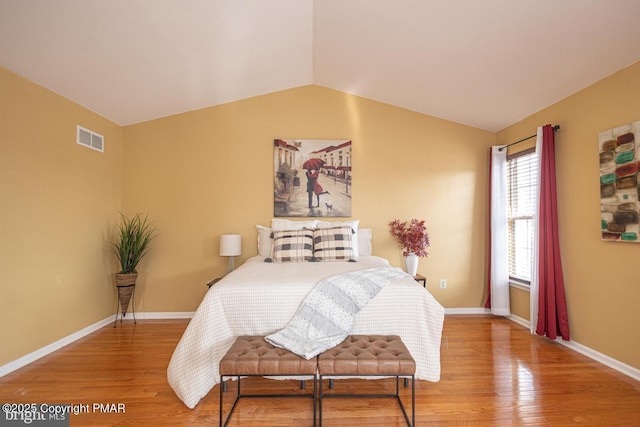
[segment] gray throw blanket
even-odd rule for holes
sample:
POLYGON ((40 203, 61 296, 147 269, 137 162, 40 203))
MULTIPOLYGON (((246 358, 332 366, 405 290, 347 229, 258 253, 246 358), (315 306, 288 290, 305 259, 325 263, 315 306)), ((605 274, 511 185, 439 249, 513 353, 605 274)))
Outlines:
POLYGON ((277 347, 286 349, 307 359, 314 357, 322 352, 339 344, 349 335, 355 322, 356 315, 388 282, 402 278, 411 277, 399 268, 389 267, 382 267, 363 270, 332 276, 317 283, 307 295, 294 315, 283 329, 265 337, 268 342, 277 347))

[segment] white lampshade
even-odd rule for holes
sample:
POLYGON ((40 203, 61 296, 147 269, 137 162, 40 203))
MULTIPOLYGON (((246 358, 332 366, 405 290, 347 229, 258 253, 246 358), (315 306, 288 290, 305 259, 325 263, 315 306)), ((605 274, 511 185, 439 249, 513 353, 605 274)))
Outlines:
POLYGON ((241 256, 241 235, 235 234, 225 234, 220 236, 219 253, 220 256, 241 256))

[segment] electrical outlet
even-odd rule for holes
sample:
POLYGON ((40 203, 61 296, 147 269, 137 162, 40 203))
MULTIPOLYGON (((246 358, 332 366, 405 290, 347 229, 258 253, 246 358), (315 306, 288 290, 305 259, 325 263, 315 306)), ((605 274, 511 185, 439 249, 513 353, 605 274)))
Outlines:
POLYGON ((445 279, 440 279, 439 285, 440 289, 446 289, 447 287, 447 280, 445 279))

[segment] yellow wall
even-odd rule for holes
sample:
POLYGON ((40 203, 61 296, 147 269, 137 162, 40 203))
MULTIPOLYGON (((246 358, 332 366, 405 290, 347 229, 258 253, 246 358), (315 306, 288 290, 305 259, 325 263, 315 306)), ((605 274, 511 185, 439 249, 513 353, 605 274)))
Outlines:
POLYGON ((105 240, 117 218, 121 195, 122 128, 71 102, 0 67, 0 257, 2 268, 0 283, 0 366, 104 319, 115 312, 115 294, 113 283, 114 264, 107 252, 105 240), (105 136, 106 149, 104 154, 76 144, 76 124, 90 129, 105 136))
MULTIPOLYGON (((483 307, 485 295, 487 148, 497 140, 494 134, 317 86, 306 86, 121 128, 75 104, 0 68, 0 252, 4 275, 0 285, 0 330, 10 346, 1 346, 0 366, 113 314, 115 307, 113 276, 117 266, 107 247, 121 207, 126 214, 149 213, 161 231, 148 258, 140 264, 135 310, 149 312, 194 311, 205 292, 205 281, 225 273, 227 260, 218 256, 218 238, 221 233, 236 232, 243 234, 243 260, 257 253, 255 224, 268 225, 272 217, 272 139, 351 139, 353 143, 353 218, 361 219, 361 227, 373 227, 374 252, 399 266, 402 262, 398 246, 389 235, 386 224, 393 219, 424 218, 433 240, 429 258, 420 260, 419 272, 427 276, 429 289, 445 307, 483 307), (104 135, 107 146, 104 155, 75 144, 75 131, 77 123, 104 135), (448 290, 438 290, 438 279, 448 278, 448 290)), ((538 124, 553 123, 563 126, 557 137, 559 213, 564 268, 573 338, 578 342, 631 365, 640 368, 640 346, 634 329, 640 322, 638 274, 628 268, 640 256, 640 245, 604 242, 599 239, 598 132, 640 118, 640 64, 636 64, 496 134, 498 143, 508 143, 534 133, 538 124)), ((514 314, 529 319, 526 292, 512 292, 514 314)))
POLYGON ((396 265, 402 265, 400 249, 388 233, 387 223, 393 219, 421 218, 426 220, 432 243, 429 258, 420 260, 419 272, 428 277, 429 290, 447 307, 481 307, 484 302, 484 284, 487 165, 488 146, 495 142, 494 134, 317 86, 307 86, 125 127, 124 138, 123 207, 127 213, 149 213, 160 229, 152 254, 140 266, 139 290, 136 294, 137 311, 194 311, 206 291, 205 283, 211 278, 224 274, 227 260, 218 256, 218 238, 221 233, 236 232, 243 235, 243 255, 237 262, 257 254, 255 224, 269 225, 273 215, 273 139, 352 139, 354 185, 351 217, 361 220, 361 227, 372 227, 374 254, 388 258, 396 265), (439 290, 437 284, 439 278, 448 278, 448 290, 439 290))
MULTIPOLYGON (((560 125, 561 129, 556 134, 556 158, 559 226, 561 248, 572 340, 640 369, 640 342, 637 329, 640 324, 640 277, 637 266, 640 255, 640 244, 602 241, 600 235, 600 209, 598 132, 640 119, 640 62, 629 67, 557 103, 498 133, 498 143, 509 143, 536 132, 536 127, 547 123, 560 125)), ((522 300, 528 298, 527 293, 514 293, 516 306, 522 307, 522 300)), ((513 312, 521 317, 529 318, 528 312, 513 312)))

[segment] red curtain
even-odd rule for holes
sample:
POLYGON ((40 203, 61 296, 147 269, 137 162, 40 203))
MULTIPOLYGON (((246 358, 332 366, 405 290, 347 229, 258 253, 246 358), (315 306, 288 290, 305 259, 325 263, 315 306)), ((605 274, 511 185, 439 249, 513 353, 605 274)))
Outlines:
POLYGON ((552 125, 544 125, 543 130, 543 140, 541 157, 539 221, 538 274, 538 319, 536 329, 536 334, 546 336, 551 339, 556 339, 559 334, 564 340, 570 340, 570 336, 559 244, 558 231, 555 162, 555 152, 554 131, 552 125))

